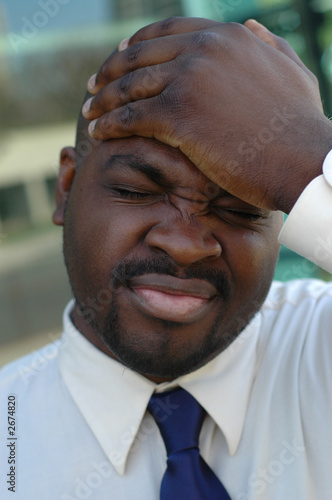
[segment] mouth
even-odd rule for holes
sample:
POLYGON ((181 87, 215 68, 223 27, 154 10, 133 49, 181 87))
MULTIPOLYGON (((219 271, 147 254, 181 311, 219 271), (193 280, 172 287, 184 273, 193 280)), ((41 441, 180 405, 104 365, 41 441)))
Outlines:
POLYGON ((169 275, 149 274, 136 277, 129 281, 129 289, 132 293, 132 298, 136 306, 141 310, 143 314, 155 317, 161 319, 175 322, 188 323, 196 321, 208 313, 214 298, 218 295, 215 287, 206 281, 197 279, 180 279, 169 275))

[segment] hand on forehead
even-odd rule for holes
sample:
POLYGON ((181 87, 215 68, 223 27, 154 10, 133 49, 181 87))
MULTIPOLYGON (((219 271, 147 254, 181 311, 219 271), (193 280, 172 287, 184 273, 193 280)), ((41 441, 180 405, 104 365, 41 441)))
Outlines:
POLYGON ((328 134, 327 120, 323 115, 317 80, 303 64, 288 44, 257 23, 250 21, 244 26, 232 23, 220 23, 204 19, 186 19, 176 18, 154 24, 142 29, 121 46, 122 52, 113 53, 89 84, 90 91, 95 94, 83 107, 83 115, 92 122, 88 128, 92 137, 104 140, 135 135, 156 139, 182 151, 206 176, 225 190, 249 203, 265 209, 289 211, 306 185, 317 173, 303 167, 314 165, 316 170, 324 151, 328 134), (317 136, 323 147, 307 148, 312 138, 311 121, 318 123, 317 136), (290 183, 285 186, 285 178, 290 178, 290 183))

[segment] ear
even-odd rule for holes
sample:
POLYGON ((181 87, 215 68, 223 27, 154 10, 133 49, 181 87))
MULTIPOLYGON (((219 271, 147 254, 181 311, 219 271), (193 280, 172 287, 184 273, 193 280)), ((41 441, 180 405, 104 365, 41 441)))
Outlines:
POLYGON ((53 214, 52 220, 55 225, 63 226, 64 220, 65 209, 70 189, 75 175, 76 169, 76 158, 75 149, 72 147, 66 147, 62 149, 60 159, 60 169, 58 178, 56 186, 56 191, 55 195, 56 201, 56 208, 53 214))

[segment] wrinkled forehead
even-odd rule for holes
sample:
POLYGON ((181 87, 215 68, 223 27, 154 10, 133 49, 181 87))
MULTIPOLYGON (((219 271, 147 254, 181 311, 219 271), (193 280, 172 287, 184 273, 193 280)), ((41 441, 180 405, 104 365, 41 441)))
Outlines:
MULTIPOLYGON (((114 139, 106 141, 94 141, 89 149, 89 153, 83 157, 81 171, 86 180, 91 178, 92 173, 103 182, 113 178, 112 173, 117 173, 117 181, 129 182, 134 186, 138 179, 143 177, 151 183, 161 186, 168 191, 195 201, 203 202, 221 199, 231 199, 241 207, 246 209, 257 208, 238 199, 223 189, 206 176, 178 149, 162 143, 155 139, 138 137, 129 137, 131 138, 114 139)), ((283 213, 265 211, 265 222, 264 226, 268 232, 273 228, 272 240, 276 239, 276 234, 280 231, 283 219, 283 213)))
MULTIPOLYGON (((117 170, 121 170, 124 174, 132 175, 133 171, 137 171, 146 175, 157 183, 165 186, 172 185, 181 185, 185 184, 203 191, 212 190, 213 185, 215 190, 219 188, 199 170, 180 150, 161 143, 155 139, 136 137, 117 139, 106 141, 95 141, 90 149, 90 153, 82 160, 85 168, 100 172, 105 172, 117 170)), ((78 154, 81 152, 77 149, 78 154)))

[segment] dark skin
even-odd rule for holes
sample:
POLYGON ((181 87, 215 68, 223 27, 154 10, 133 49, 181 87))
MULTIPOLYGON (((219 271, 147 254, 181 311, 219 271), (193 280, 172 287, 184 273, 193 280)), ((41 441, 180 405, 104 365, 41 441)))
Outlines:
POLYGON ((286 43, 255 23, 247 23, 247 27, 194 19, 176 19, 146 27, 129 40, 129 48, 112 55, 97 74, 95 87, 89 89, 96 95, 85 109, 86 119, 102 118, 91 126, 93 136, 105 140, 95 144, 78 168, 74 149, 66 148, 62 155, 54 223, 64 226, 64 253, 76 304, 72 317, 79 330, 102 351, 156 382, 169 380, 203 366, 226 348, 244 328, 263 303, 271 283, 279 249, 277 238, 282 222, 281 210, 288 212, 306 185, 321 172, 322 161, 332 146, 331 123, 323 115, 317 81, 286 43), (147 165, 154 170, 153 178, 141 169, 147 165), (121 158, 110 168, 104 169, 113 157, 121 158), (247 153, 248 144, 255 155, 247 153))
POLYGON ((175 18, 153 24, 140 30, 123 46, 124 50, 111 56, 98 71, 95 86, 90 79, 90 91, 97 95, 83 108, 86 118, 99 120, 91 124, 91 136, 103 139, 126 137, 132 135, 151 137, 181 150, 208 178, 233 195, 261 208, 289 212, 306 186, 321 173, 323 160, 332 146, 332 124, 323 114, 317 79, 303 64, 288 44, 254 21, 248 21, 245 25, 218 23, 210 20, 175 18))
POLYGON ((67 268, 77 304, 72 316, 75 325, 93 344, 110 356, 157 382, 168 380, 204 365, 233 341, 263 302, 270 286, 279 250, 277 237, 282 221, 282 214, 258 209, 228 194, 209 181, 180 151, 151 139, 131 138, 104 142, 95 147, 76 170, 75 150, 68 148, 63 149, 57 195, 58 207, 54 215, 54 223, 64 226, 64 249, 67 268), (217 293, 208 299, 197 315, 177 316, 177 320, 154 312, 142 305, 128 283, 112 283, 112 275, 122 261, 156 263, 155 272, 179 277, 180 287, 192 281, 202 288, 208 283, 216 287, 217 293), (140 171, 142 165, 153 166, 154 181, 140 171), (117 320, 109 328, 107 323, 110 311, 115 306, 117 310, 117 320), (105 170, 105 164, 116 156, 126 158, 114 162, 105 170), (87 304, 92 304, 88 318, 82 314, 87 304), (132 157, 140 159, 136 166, 128 167, 132 162, 132 157), (114 332, 120 329, 120 343, 114 332))

